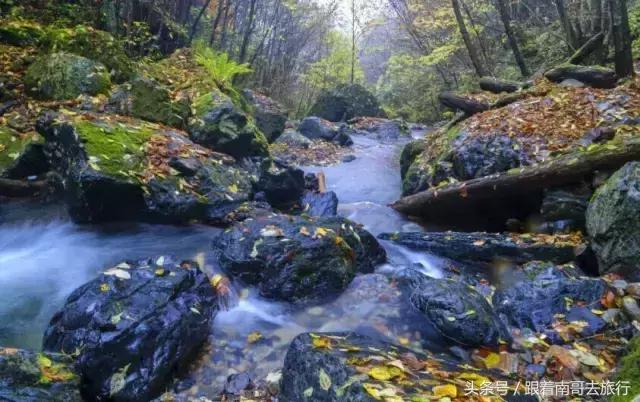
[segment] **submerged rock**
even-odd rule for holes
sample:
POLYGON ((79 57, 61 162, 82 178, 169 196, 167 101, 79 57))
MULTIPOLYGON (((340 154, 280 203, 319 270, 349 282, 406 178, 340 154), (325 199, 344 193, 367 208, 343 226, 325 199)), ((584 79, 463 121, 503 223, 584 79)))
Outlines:
POLYGON ((95 95, 107 92, 111 85, 110 77, 108 71, 102 64, 83 57, 72 54, 59 52, 42 56, 29 67, 24 78, 25 87, 27 91, 40 98, 51 100, 63 100, 72 99, 82 94, 95 95))
MULTIPOLYGON (((595 279, 577 276, 575 268, 571 265, 562 267, 547 263, 531 262, 523 267, 520 275, 495 292, 492 302, 496 310, 506 321, 510 325, 517 328, 528 328, 540 332, 549 332, 556 314, 570 314, 573 305, 584 305, 591 309, 598 309, 597 304, 607 288, 605 282, 600 279, 595 279)), ((585 321, 584 317, 580 317, 579 321, 585 321)), ((588 329, 584 329, 583 334, 587 334, 588 329)), ((594 316, 597 321, 601 320, 594 316)))
POLYGON ((287 119, 287 112, 283 106, 274 100, 261 93, 247 89, 242 93, 252 106, 257 127, 261 130, 271 144, 284 132, 287 119))
POLYGON ((81 379, 82 396, 87 400, 147 401, 163 392, 175 373, 186 368, 207 338, 213 317, 217 310, 217 296, 209 280, 194 263, 186 262, 176 264, 168 256, 134 263, 123 263, 106 271, 97 278, 74 291, 67 300, 64 307, 53 317, 44 337, 43 348, 48 351, 78 354, 76 367, 81 379))
POLYGON ((62 113, 55 115, 45 115, 39 121, 38 130, 46 138, 45 151, 51 165, 64 179, 66 197, 72 217, 78 222, 100 222, 122 220, 164 222, 187 222, 194 220, 217 223, 229 212, 250 199, 253 178, 246 170, 235 165, 232 157, 212 152, 195 144, 182 131, 172 130, 142 121, 89 114, 79 115, 62 113))
POLYGON ((221 266, 225 271, 249 284, 257 285, 262 295, 269 298, 297 302, 306 302, 322 300, 337 294, 346 288, 358 272, 371 272, 376 265, 385 261, 386 253, 372 235, 347 219, 337 217, 331 218, 317 218, 271 214, 246 220, 233 226, 215 239, 213 245, 214 252, 221 266))
POLYGON ((488 346, 497 346, 502 342, 507 342, 510 338, 510 334, 491 306, 481 294, 463 282, 445 279, 437 279, 424 277, 420 282, 411 295, 411 302, 435 327, 443 336, 449 340, 467 347, 488 346))
POLYGON ((414 250, 422 251, 459 261, 484 262, 488 263, 500 260, 508 260, 514 263, 524 263, 534 260, 550 261, 558 263, 566 263, 574 260, 576 256, 576 248, 582 244, 579 239, 569 235, 559 235, 555 237, 543 235, 527 235, 492 233, 440 232, 423 233, 419 232, 405 232, 401 233, 385 233, 378 235, 380 239, 391 241, 414 250))
POLYGON ((80 397, 78 376, 74 372, 72 359, 68 356, 59 354, 41 353, 35 353, 22 350, 0 347, 0 400, 10 402, 38 401, 59 402, 80 402, 84 399, 80 397))
POLYGON ((48 169, 48 165, 43 150, 42 139, 39 135, 32 133, 22 135, 8 127, 4 126, 0 126, 0 177, 4 177, 12 179, 23 179, 30 176, 44 174, 48 169))
POLYGON ((333 89, 326 91, 320 95, 314 105, 312 106, 310 114, 333 122, 346 121, 358 116, 377 117, 385 117, 385 114, 374 95, 361 85, 355 84, 351 85, 341 85, 333 89))
POLYGON ((640 245, 640 162, 629 162, 614 174, 597 190, 588 206, 586 218, 586 226, 591 239, 591 246, 597 256, 600 273, 619 272, 629 276, 633 280, 640 278, 640 256, 638 252, 640 245))
POLYGON ((250 156, 267 156, 269 152, 267 138, 256 126, 252 119, 242 110, 234 104, 231 98, 219 91, 214 91, 198 97, 195 102, 195 117, 189 120, 188 130, 193 141, 219 152, 223 152, 238 158, 250 156))

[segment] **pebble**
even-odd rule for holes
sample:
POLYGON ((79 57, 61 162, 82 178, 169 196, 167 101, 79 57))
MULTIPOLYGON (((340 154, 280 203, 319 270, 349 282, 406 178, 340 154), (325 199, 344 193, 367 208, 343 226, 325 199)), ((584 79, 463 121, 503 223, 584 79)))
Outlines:
POLYGON ((637 302, 633 297, 629 296, 625 296, 622 301, 624 312, 633 320, 640 321, 640 308, 637 302))

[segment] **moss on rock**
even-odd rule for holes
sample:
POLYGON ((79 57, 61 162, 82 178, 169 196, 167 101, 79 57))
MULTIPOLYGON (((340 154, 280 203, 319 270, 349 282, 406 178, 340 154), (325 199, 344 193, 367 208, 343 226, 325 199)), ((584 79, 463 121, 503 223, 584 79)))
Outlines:
POLYGON ((59 100, 72 99, 82 94, 95 95, 108 92, 111 83, 109 75, 104 65, 80 56, 61 52, 42 56, 29 67, 24 79, 25 85, 28 91, 35 96, 46 99, 59 100))
POLYGON ((629 344, 627 354, 621 360, 619 369, 616 376, 616 381, 627 381, 630 388, 627 395, 615 395, 610 398, 610 402, 630 402, 636 400, 636 397, 640 396, 640 338, 636 337, 629 344))
POLYGON ((39 44, 45 35, 44 29, 38 24, 34 22, 26 20, 6 20, 4 21, 0 21, 0 41, 15 46, 31 46, 39 44))
MULTIPOLYGON (((32 146, 38 144, 42 144, 42 138, 36 133, 21 134, 10 128, 5 126, 0 126, 0 176, 8 176, 13 178, 17 175, 22 176, 21 172, 26 174, 31 173, 40 173, 39 169, 34 170, 24 169, 20 166, 22 158, 28 158, 27 154, 32 146)), ((41 164, 36 164, 39 166, 30 166, 27 168, 39 168, 41 164)))

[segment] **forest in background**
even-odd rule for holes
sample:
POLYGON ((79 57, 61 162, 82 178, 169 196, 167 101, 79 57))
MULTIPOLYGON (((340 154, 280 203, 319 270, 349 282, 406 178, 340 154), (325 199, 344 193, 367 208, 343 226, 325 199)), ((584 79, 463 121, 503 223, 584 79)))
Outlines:
POLYGON ((470 91, 476 87, 478 77, 486 75, 509 79, 522 79, 562 62, 587 42, 598 47, 582 64, 614 65, 616 32, 622 32, 619 41, 632 41, 634 51, 640 47, 640 8, 636 1, 616 0, 393 0, 321 0, 80 0, 68 2, 0 0, 0 9, 4 15, 12 14, 17 18, 29 18, 29 9, 36 10, 38 19, 64 27, 84 23, 110 32, 123 42, 129 57, 154 59, 195 42, 211 47, 218 55, 251 68, 251 73, 235 79, 236 86, 257 88, 286 105, 294 117, 305 116, 319 93, 342 83, 361 83, 376 94, 388 115, 413 121, 432 122, 449 117, 438 101, 438 94, 447 90, 470 91))

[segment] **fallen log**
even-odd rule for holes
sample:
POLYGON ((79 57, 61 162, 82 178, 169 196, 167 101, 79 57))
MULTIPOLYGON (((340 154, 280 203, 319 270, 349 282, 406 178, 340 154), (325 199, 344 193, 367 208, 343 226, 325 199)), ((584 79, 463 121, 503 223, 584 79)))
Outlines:
POLYGON ((441 104, 449 108, 461 111, 468 115, 471 115, 485 111, 489 109, 490 105, 487 103, 480 102, 470 98, 455 94, 451 92, 444 92, 439 95, 438 98, 441 104))
POLYGON ((627 162, 640 159, 640 137, 626 140, 617 140, 591 146, 584 150, 558 157, 546 163, 514 169, 506 172, 434 188, 404 197, 392 204, 391 207, 404 214, 422 217, 426 219, 439 222, 458 217, 465 214, 471 215, 488 212, 499 213, 506 199, 511 206, 515 201, 522 202, 545 189, 578 183, 586 179, 591 179, 596 170, 616 170, 627 162))
POLYGON ((568 64, 579 64, 587 57, 603 45, 604 36, 604 32, 599 32, 593 36, 574 53, 568 60, 568 64))
POLYGON ((32 197, 43 194, 51 189, 53 184, 52 182, 52 178, 48 177, 44 179, 33 181, 9 179, 5 178, 0 178, 0 196, 4 197, 13 198, 32 197))
POLYGON ((522 235, 507 233, 463 232, 402 232, 400 233, 385 233, 378 235, 379 239, 390 241, 416 251, 425 252, 457 261, 493 263, 497 260, 507 260, 513 263, 520 264, 535 260, 552 262, 559 264, 570 262, 575 260, 577 254, 585 248, 581 238, 570 235, 522 235))
POLYGON ((570 64, 566 63, 555 67, 544 73, 545 77, 551 81, 556 82, 561 82, 567 79, 575 79, 595 88, 615 88, 617 81, 615 71, 604 67, 596 66, 585 66, 570 64))
POLYGON ((479 85, 482 90, 488 91, 494 93, 499 94, 504 92, 509 93, 515 92, 521 89, 523 85, 518 82, 500 79, 492 77, 482 77, 479 81, 479 85))

